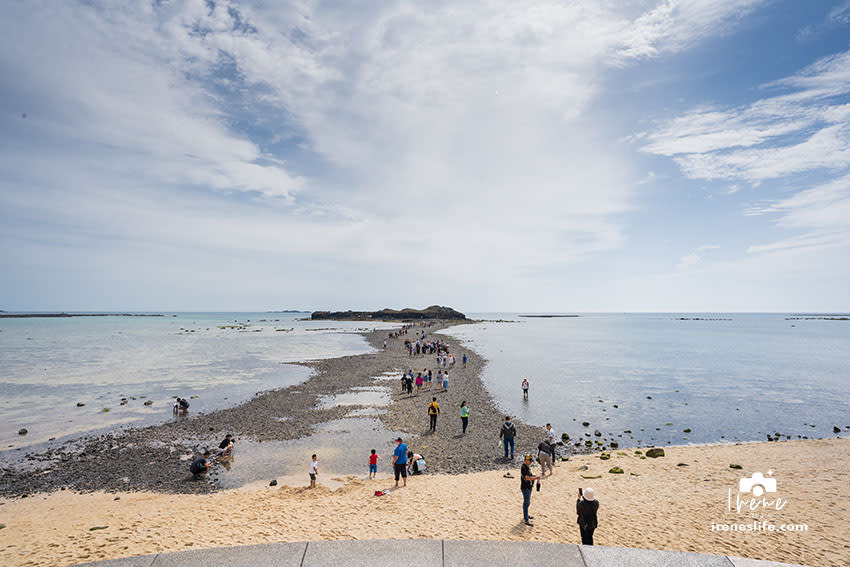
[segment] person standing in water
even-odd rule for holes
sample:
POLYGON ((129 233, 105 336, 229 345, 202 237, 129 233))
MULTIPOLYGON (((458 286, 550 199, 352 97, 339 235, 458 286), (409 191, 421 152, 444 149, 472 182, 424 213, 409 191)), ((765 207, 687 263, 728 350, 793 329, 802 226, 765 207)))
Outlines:
POLYGON ((529 383, 527 379, 523 378, 521 385, 523 393, 523 398, 527 400, 528 399, 529 383))

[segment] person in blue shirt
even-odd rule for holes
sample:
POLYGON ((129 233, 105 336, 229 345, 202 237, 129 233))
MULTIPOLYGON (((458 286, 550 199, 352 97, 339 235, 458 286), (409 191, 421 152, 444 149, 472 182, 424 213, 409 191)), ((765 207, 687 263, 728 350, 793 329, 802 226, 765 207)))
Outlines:
POLYGON ((393 462, 395 482, 395 487, 399 487, 399 478, 403 478, 403 486, 406 487, 407 479, 407 466, 408 458, 407 454, 408 450, 406 445, 403 442, 401 437, 396 439, 397 446, 394 451, 393 462))

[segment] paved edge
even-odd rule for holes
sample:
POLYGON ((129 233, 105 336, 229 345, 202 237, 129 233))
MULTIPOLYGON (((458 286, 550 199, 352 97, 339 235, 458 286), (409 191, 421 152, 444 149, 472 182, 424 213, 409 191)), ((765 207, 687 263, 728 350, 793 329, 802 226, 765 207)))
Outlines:
POLYGON ((522 557, 535 566, 580 567, 805 567, 798 565, 728 556, 672 551, 539 542, 518 542, 487 540, 444 540, 400 539, 396 540, 345 540, 264 544, 202 549, 148 555, 77 564, 71 567, 198 567, 224 567, 247 565, 258 567, 326 567, 330 566, 359 567, 387 567, 402 564, 412 567, 515 567, 522 557))

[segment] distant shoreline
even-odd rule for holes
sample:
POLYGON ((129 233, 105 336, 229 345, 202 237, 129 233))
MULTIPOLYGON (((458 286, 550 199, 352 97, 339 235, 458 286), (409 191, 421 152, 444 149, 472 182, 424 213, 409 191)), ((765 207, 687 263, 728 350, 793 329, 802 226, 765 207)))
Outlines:
POLYGON ((78 314, 60 313, 10 313, 0 312, 0 318, 60 318, 83 317, 104 317, 108 316, 127 317, 166 317, 162 314, 142 314, 120 313, 82 313, 78 314))
POLYGON ((519 317, 530 318, 575 318, 580 317, 580 315, 574 314, 563 315, 547 314, 541 315, 518 315, 519 317))

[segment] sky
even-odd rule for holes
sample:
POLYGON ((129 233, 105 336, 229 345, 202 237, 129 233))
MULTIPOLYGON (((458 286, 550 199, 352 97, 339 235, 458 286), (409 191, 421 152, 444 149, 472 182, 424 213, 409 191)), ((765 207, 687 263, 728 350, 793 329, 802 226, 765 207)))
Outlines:
POLYGON ((716 312, 849 312, 850 297, 850 0, 614 0, 443 2, 340 2, 288 0, 12 1, 3 2, 0 36, 0 310, 238 311, 294 309, 372 309, 448 305, 465 312, 711 311, 716 312))

